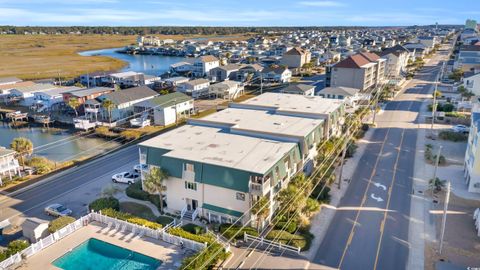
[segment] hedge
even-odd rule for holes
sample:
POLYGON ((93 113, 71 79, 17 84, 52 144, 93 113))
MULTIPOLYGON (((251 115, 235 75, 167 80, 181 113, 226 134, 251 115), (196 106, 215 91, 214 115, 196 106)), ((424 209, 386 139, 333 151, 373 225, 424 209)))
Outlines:
POLYGON ((218 243, 213 243, 206 248, 207 249, 202 250, 197 253, 185 258, 182 262, 180 269, 184 270, 213 269, 219 261, 227 259, 230 253, 226 252, 223 247, 223 246, 218 243))
POLYGON ((211 244, 215 242, 215 238, 213 237, 214 236, 202 234, 204 235, 198 235, 188 232, 181 228, 177 227, 173 228, 169 228, 167 233, 187 239, 195 241, 200 243, 204 243, 211 244))
POLYGON ((439 138, 443 140, 446 140, 456 142, 465 141, 468 139, 468 135, 466 134, 456 132, 452 131, 441 131, 439 134, 439 138))
POLYGON ((283 230, 289 233, 294 233, 297 229, 297 223, 293 221, 287 222, 289 221, 280 221, 275 224, 274 228, 278 230, 283 230))
POLYGON ((283 244, 287 244, 292 246, 299 247, 303 250, 307 247, 308 247, 308 241, 305 236, 301 235, 292 234, 288 232, 280 230, 273 230, 269 232, 265 238, 269 240, 273 240, 277 242, 279 242, 283 244))
POLYGON ((53 220, 49 223, 48 230, 51 233, 53 233, 70 224, 71 223, 75 222, 75 218, 68 216, 61 216, 63 217, 59 217, 53 220))
POLYGON ((104 209, 102 210, 102 214, 111 217, 131 223, 157 230, 162 228, 162 225, 158 223, 147 220, 133 215, 128 213, 120 212, 116 210, 109 208, 108 209, 104 209))
POLYGON ((236 225, 226 224, 221 224, 220 227, 220 231, 222 235, 228 239, 234 238, 235 239, 240 240, 238 239, 243 239, 244 235, 244 233, 257 237, 259 236, 259 234, 255 228, 249 227, 248 226, 244 227, 236 225))
POLYGON ((95 211, 100 211, 104 209, 113 209, 117 211, 121 210, 120 209, 120 205, 119 200, 113 197, 103 197, 105 198, 100 198, 94 201, 89 204, 89 209, 95 211))
POLYGON ((166 216, 160 216, 156 218, 156 222, 160 224, 162 224, 162 226, 165 226, 171 223, 174 219, 172 217, 166 216))
POLYGON ((186 231, 196 235, 199 235, 205 232, 204 228, 200 226, 190 223, 187 224, 182 226, 182 230, 183 229, 186 231))

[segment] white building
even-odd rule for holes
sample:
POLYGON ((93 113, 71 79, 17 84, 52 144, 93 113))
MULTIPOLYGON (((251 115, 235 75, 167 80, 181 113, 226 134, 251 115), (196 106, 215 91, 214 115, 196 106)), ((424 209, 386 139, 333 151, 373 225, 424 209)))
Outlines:
POLYGON ((211 69, 218 67, 220 63, 219 59, 214 56, 208 55, 204 56, 201 56, 195 59, 194 63, 193 64, 193 75, 196 77, 203 77, 208 76, 211 69))
POLYGON ((315 94, 315 85, 303 84, 291 84, 286 87, 280 90, 281 93, 290 94, 294 94, 308 96, 314 96, 315 94))
POLYGON ((480 137, 480 108, 479 104, 475 104, 471 116, 471 123, 467 146, 465 157, 464 168, 464 172, 465 182, 468 188, 468 192, 473 192, 480 193, 480 137))
POLYGON ((194 102, 192 98, 182 93, 177 92, 164 95, 158 96, 148 100, 140 102, 134 105, 134 109, 136 113, 148 112, 153 121, 155 125, 164 126, 170 125, 178 122, 180 119, 189 117, 190 115, 194 113, 194 102))
POLYGON ((208 80, 204 79, 197 79, 189 81, 177 85, 177 91, 188 95, 193 97, 194 98, 198 98, 209 95, 208 94, 210 82, 208 80))
POLYGON ((16 176, 20 174, 20 167, 18 161, 15 156, 16 156, 16 152, 14 150, 3 148, 5 147, 0 147, 0 187, 4 184, 2 180, 9 179, 11 180, 14 176, 16 176))
POLYGON ((222 82, 210 85, 209 88, 209 95, 212 95, 216 97, 231 100, 243 95, 244 90, 244 86, 237 82, 235 81, 231 81, 227 80, 222 82))

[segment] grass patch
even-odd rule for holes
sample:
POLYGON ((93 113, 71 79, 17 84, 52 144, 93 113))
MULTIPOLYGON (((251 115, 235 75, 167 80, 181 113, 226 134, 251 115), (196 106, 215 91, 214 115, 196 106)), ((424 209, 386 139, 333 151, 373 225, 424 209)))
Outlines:
POLYGON ((156 222, 160 224, 162 224, 162 226, 165 226, 171 223, 174 219, 172 217, 166 216, 160 216, 156 218, 156 222))
POLYGON ((259 236, 259 234, 255 228, 249 227, 248 226, 244 227, 236 225, 226 224, 221 224, 220 227, 220 232, 225 238, 230 239, 233 237, 237 240, 243 239, 244 235, 244 233, 257 237, 259 236))
POLYGON ((138 203, 132 202, 121 202, 120 205, 120 211, 134 215, 135 215, 141 218, 156 222, 157 218, 153 213, 151 209, 144 205, 138 203))
POLYGON ((126 190, 126 195, 132 198, 140 200, 149 201, 153 204, 160 210, 160 199, 159 195, 151 194, 143 190, 142 189, 142 185, 141 181, 138 181, 133 184, 128 186, 126 190))
POLYGON ((123 67, 127 64, 120 60, 108 57, 100 56, 85 57, 78 54, 81 51, 108 48, 122 47, 133 43, 136 39, 135 35, 128 36, 118 35, 0 35, 0 57, 2 60, 0 63, 0 77, 15 76, 24 79, 33 79, 56 78, 60 75, 63 79, 72 78, 88 72, 116 70, 123 67))
POLYGON ((305 235, 296 234, 292 234, 288 232, 280 230, 273 230, 269 232, 265 238, 269 240, 274 240, 283 244, 285 244, 296 247, 300 247, 302 251, 303 250, 307 250, 309 248, 309 244, 310 240, 305 237, 305 235))
POLYGON ((183 225, 182 228, 183 229, 186 231, 196 235, 199 235, 205 232, 205 229, 203 227, 190 223, 183 225))

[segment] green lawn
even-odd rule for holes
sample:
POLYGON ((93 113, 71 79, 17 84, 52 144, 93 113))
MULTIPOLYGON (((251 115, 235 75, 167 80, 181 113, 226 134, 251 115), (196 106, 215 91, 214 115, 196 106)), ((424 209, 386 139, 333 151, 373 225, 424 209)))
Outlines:
POLYGON ((155 222, 157 217, 153 214, 152 210, 146 206, 133 202, 121 202, 120 205, 120 211, 128 213, 148 220, 151 221, 155 222))

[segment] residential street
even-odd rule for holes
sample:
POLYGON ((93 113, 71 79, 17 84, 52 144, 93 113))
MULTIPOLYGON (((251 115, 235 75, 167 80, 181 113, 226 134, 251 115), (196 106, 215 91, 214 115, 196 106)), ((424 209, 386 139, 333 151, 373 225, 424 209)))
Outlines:
POLYGON ((96 160, 53 176, 49 180, 28 188, 24 191, 19 192, 13 195, 0 195, 0 220, 10 219, 13 224, 18 225, 23 222, 24 217, 36 217, 44 219, 49 219, 43 212, 43 208, 50 203, 61 203, 73 210, 73 216, 79 216, 83 214, 87 211, 86 205, 100 195, 103 188, 111 182, 111 177, 114 173, 129 170, 138 162, 138 149, 136 145, 133 145, 96 160))
POLYGON ((442 50, 431 60, 405 88, 395 100, 388 103, 383 113, 377 116, 376 120, 377 126, 374 131, 371 142, 367 147, 355 172, 352 181, 340 203, 339 207, 353 207, 354 210, 337 211, 323 241, 312 262, 342 269, 406 269, 410 247, 408 239, 413 170, 414 166, 418 125, 417 119, 423 98, 432 90, 433 82, 439 69, 438 61, 444 59, 448 52, 442 50))

